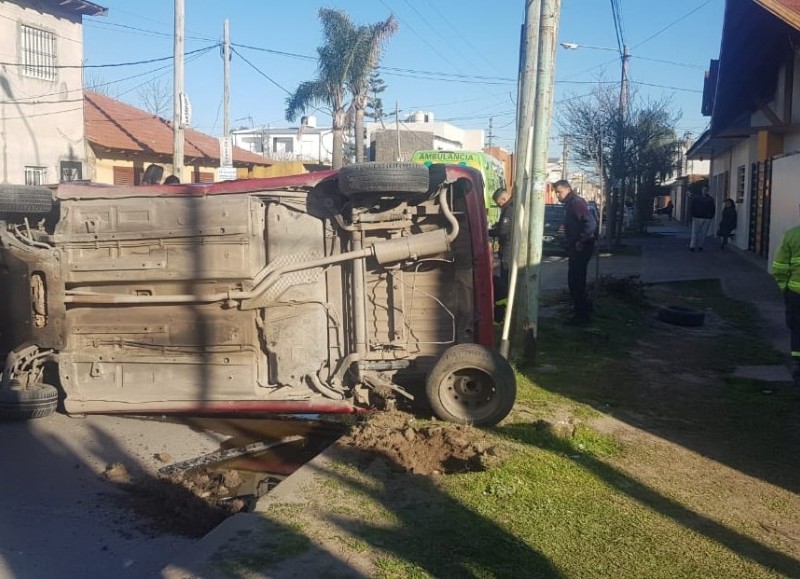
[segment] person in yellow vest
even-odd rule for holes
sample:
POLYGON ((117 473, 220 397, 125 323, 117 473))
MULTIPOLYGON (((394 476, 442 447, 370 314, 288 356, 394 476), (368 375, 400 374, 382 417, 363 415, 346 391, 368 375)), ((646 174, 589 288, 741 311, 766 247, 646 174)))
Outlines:
POLYGON ((792 376, 794 385, 800 388, 800 226, 796 226, 785 232, 772 264, 772 274, 784 296, 785 303, 786 323, 791 332, 791 342, 792 376))

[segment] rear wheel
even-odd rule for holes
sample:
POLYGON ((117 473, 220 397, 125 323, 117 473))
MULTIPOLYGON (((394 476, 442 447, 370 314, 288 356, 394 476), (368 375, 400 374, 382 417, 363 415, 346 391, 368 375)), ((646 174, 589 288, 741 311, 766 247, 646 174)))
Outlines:
POLYGON ((430 187, 430 179, 428 167, 422 165, 410 163, 361 163, 343 166, 339 172, 339 190, 345 195, 368 193, 376 193, 415 194, 426 193, 430 187))
POLYGON ((514 373, 507 361, 497 353, 477 344, 459 344, 448 349, 437 362, 426 379, 426 393, 434 413, 441 419, 463 424, 471 424, 477 426, 488 426, 495 425, 508 415, 514 405, 516 394, 516 383, 514 373))
POLYGON ((44 417, 53 413, 56 409, 58 401, 58 390, 53 386, 39 382, 26 389, 0 389, 0 420, 24 420, 44 417))
POLYGON ((53 207, 53 194, 47 187, 3 184, 0 187, 0 214, 10 214, 43 215, 49 214, 53 207))

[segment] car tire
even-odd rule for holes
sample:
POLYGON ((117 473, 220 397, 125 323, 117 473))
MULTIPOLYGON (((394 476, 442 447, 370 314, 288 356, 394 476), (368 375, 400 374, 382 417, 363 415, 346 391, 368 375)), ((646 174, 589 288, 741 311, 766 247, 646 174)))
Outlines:
POLYGON ((28 389, 0 389, 0 420, 25 420, 45 417, 53 413, 56 409, 58 401, 58 390, 53 386, 42 383, 31 385, 28 389))
POLYGON ((687 327, 699 327, 703 325, 705 320, 705 313, 699 310, 682 306, 667 306, 659 309, 657 316, 658 320, 669 324, 687 327))
POLYGON ((374 163, 370 162, 343 166, 339 172, 339 188, 342 194, 347 195, 371 193, 417 194, 428 192, 430 186, 429 168, 423 165, 408 163, 374 163))
POLYGON ((477 344, 460 344, 448 348, 436 363, 428 375, 426 381, 426 394, 434 414, 441 419, 457 423, 478 426, 491 426, 500 422, 511 410, 516 400, 516 380, 513 370, 507 361, 497 353, 477 344))
POLYGON ((45 187, 2 184, 0 187, 0 214, 10 214, 43 215, 50 213, 53 207, 53 195, 50 189, 45 187))

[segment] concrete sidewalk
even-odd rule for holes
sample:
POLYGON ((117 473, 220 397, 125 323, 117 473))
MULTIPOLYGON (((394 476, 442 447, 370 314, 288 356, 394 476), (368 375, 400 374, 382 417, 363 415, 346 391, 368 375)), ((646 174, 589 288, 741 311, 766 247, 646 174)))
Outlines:
MULTIPOLYGON (((599 257, 599 274, 604 275, 639 275, 645 283, 693 280, 720 279, 725 292, 729 297, 753 304, 762 318, 762 335, 780 351, 788 351, 789 333, 785 327, 782 296, 766 268, 766 263, 751 255, 734 248, 723 252, 714 238, 708 238, 704 252, 688 252, 689 230, 677 222, 665 222, 650 229, 651 236, 625 239, 625 245, 642 247, 640 254, 603 256, 599 257)), ((256 542, 254 535, 263 534, 264 522, 259 513, 246 513, 233 516, 185 552, 176 554, 172 564, 162 570, 162 576, 171 579, 195 577, 222 577, 227 576, 214 566, 214 557, 233 548, 246 537, 248 542, 256 542)), ((319 571, 319 565, 344 577, 364 577, 363 570, 350 567, 334 553, 321 551, 318 545, 307 557, 301 557, 294 568, 283 567, 275 576, 286 577, 310 576, 319 571)), ((294 473, 274 491, 274 495, 260 501, 261 507, 277 502, 305 502, 304 489, 320 471, 327 458, 323 453, 294 473)), ((566 287, 566 259, 546 258, 542 273, 542 288, 559 289, 566 287)), ((788 366, 782 374, 778 368, 778 379, 789 377, 788 366)), ((590 280, 595 275, 595 261, 590 266, 590 280)))

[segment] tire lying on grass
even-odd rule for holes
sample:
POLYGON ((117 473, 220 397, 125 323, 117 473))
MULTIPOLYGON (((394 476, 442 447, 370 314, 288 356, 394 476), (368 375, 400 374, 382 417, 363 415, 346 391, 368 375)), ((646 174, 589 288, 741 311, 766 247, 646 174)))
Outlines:
POLYGON ((339 172, 339 188, 342 194, 349 195, 367 193, 402 193, 415 194, 426 193, 430 187, 430 180, 428 166, 410 163, 370 163, 349 164, 341 168, 339 172))
POLYGON ((0 389, 0 420, 24 420, 44 417, 53 413, 56 409, 58 401, 58 390, 53 386, 42 383, 31 385, 28 389, 0 389))
POLYGON ((506 360, 497 353, 477 344, 460 344, 448 348, 432 368, 426 380, 426 393, 431 406, 436 416, 447 421, 478 426, 493 426, 506 417, 513 407, 516 396, 516 382, 513 370, 506 360))
POLYGON ((44 215, 49 214, 53 207, 53 194, 47 187, 3 184, 0 184, 0 214, 13 214, 44 215))
POLYGON ((657 319, 663 322, 684 327, 698 327, 703 325, 705 320, 705 313, 699 310, 682 306, 666 306, 659 309, 657 315, 657 319))

